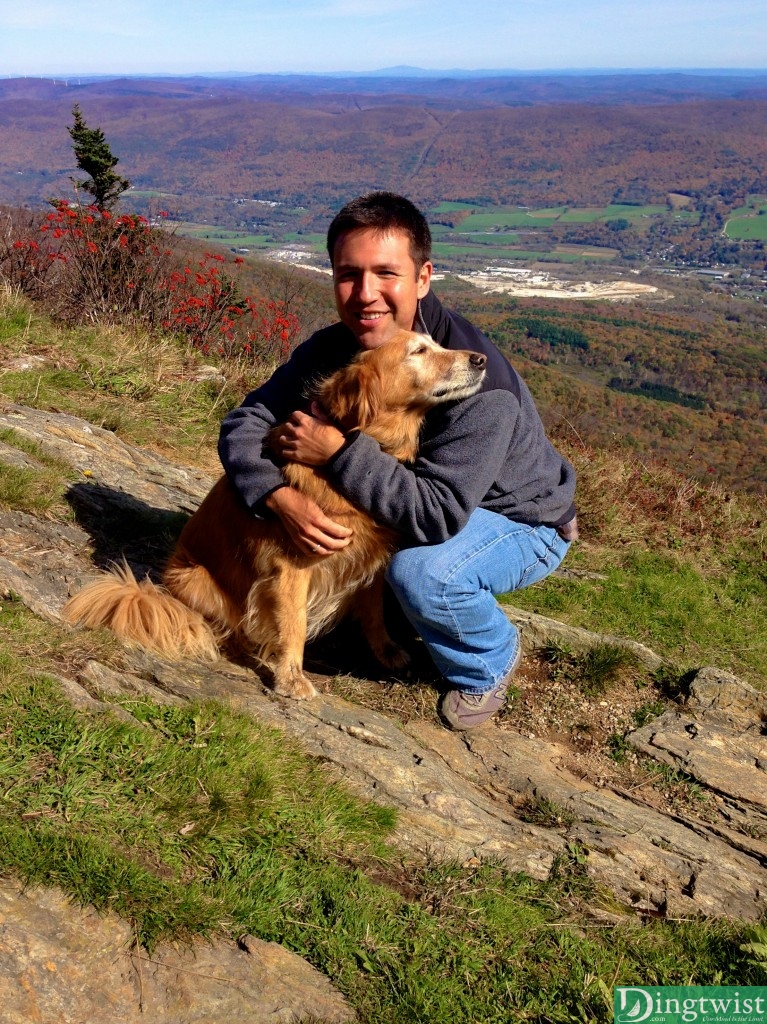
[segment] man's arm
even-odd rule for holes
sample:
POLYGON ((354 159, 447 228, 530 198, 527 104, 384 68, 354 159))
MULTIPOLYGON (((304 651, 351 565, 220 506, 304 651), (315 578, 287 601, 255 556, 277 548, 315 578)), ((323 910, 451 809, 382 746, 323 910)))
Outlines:
POLYGON ((508 454, 518 410, 516 398, 508 392, 492 391, 434 411, 422 438, 419 454, 414 464, 404 465, 381 450, 377 442, 364 433, 354 433, 347 438, 338 431, 326 431, 318 421, 302 414, 292 417, 283 451, 286 458, 314 465, 324 465, 345 496, 369 511, 376 519, 398 530, 407 538, 418 543, 438 543, 456 534, 498 479, 500 469, 508 454))
POLYGON ((347 545, 351 537, 351 530, 328 518, 316 504, 287 486, 278 462, 266 442, 267 435, 277 423, 285 420, 304 402, 307 383, 323 372, 317 365, 318 345, 312 339, 296 350, 289 362, 278 368, 266 383, 248 395, 241 406, 227 416, 221 426, 218 451, 225 471, 247 506, 255 516, 278 514, 295 545, 306 554, 329 554, 347 545))
POLYGON ((459 532, 496 482, 508 453, 519 410, 515 397, 506 391, 490 391, 432 411, 423 432, 416 462, 406 466, 383 452, 372 438, 362 433, 329 463, 333 479, 346 497, 364 507, 378 520, 398 530, 407 538, 419 544, 441 543, 459 532))
POLYGON ((278 488, 285 486, 279 463, 266 444, 267 433, 278 423, 287 420, 292 413, 306 403, 306 392, 311 382, 336 368, 333 360, 348 358, 344 352, 334 357, 334 350, 340 347, 327 340, 327 330, 315 335, 296 349, 287 363, 280 366, 264 384, 248 394, 241 405, 226 416, 221 424, 218 448, 220 458, 225 471, 248 507, 256 515, 263 515, 265 498, 278 488))

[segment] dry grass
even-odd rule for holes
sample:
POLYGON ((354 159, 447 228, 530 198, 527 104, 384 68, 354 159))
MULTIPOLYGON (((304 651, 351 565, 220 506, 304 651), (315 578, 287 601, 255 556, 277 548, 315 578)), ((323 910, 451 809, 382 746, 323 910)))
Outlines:
POLYGON ((558 443, 575 465, 579 476, 577 502, 583 540, 609 553, 634 545, 653 550, 682 550, 693 557, 703 571, 718 569, 723 545, 743 540, 762 551, 767 550, 767 496, 751 496, 736 492, 716 482, 705 484, 680 474, 670 467, 613 450, 599 451, 582 444, 562 443, 558 443))

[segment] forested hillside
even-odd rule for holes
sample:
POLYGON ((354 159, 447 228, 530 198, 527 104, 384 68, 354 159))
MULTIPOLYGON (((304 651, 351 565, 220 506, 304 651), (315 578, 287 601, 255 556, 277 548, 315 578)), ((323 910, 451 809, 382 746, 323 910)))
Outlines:
POLYGON ((74 102, 105 130, 135 187, 178 193, 187 211, 211 196, 269 199, 323 208, 364 187, 383 187, 406 191, 421 203, 450 199, 547 206, 563 203, 602 205, 620 199, 636 202, 664 201, 669 192, 730 196, 766 191, 767 140, 763 131, 767 96, 744 81, 739 98, 706 98, 706 88, 693 95, 661 88, 637 93, 628 78, 621 93, 618 77, 596 101, 575 80, 560 82, 534 100, 512 81, 461 83, 399 81, 396 93, 386 81, 317 79, 297 88, 278 82, 197 80, 195 84, 170 80, 99 82, 0 82, 0 127, 4 133, 0 169, 0 200, 11 203, 43 200, 68 188, 72 162, 65 127, 74 102))
POLYGON ((501 297, 445 288, 445 299, 481 325, 523 372, 545 410, 551 427, 601 447, 619 447, 669 462, 681 471, 760 493, 767 491, 767 348, 762 310, 751 303, 734 301, 701 285, 680 284, 671 308, 658 305, 557 302, 501 297))

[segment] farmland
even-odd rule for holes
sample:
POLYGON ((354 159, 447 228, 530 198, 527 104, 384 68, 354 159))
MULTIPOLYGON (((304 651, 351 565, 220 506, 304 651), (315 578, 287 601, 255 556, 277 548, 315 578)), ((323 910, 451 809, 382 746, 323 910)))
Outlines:
MULTIPOLYGON (((604 242, 628 227, 643 232, 650 224, 695 217, 686 211, 675 211, 669 205, 651 204, 641 206, 610 204, 604 207, 550 207, 535 209, 516 207, 481 207, 470 203, 441 202, 428 211, 434 240, 434 256, 441 269, 466 271, 482 269, 489 261, 521 263, 585 264, 619 260, 622 253, 619 246, 572 240, 567 228, 582 225, 603 226, 607 232, 604 242)), ((281 204, 265 204, 258 208, 257 215, 242 221, 239 228, 183 219, 177 222, 178 234, 232 248, 247 248, 257 250, 282 250, 289 245, 305 250, 309 259, 325 263, 324 234, 318 231, 302 230, 300 226, 307 218, 307 210, 289 208, 281 204)), ((144 193, 132 193, 133 202, 144 198, 144 193)))
POLYGON ((725 234, 731 239, 747 241, 762 241, 767 240, 767 198, 760 196, 750 196, 745 206, 733 210, 725 226, 725 234))

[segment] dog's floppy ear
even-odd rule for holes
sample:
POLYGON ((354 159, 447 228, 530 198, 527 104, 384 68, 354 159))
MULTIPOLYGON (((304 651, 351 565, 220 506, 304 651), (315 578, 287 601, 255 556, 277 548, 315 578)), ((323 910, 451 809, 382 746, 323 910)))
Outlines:
POLYGON ((383 405, 384 393, 383 381, 379 369, 367 357, 370 353, 364 353, 347 366, 334 374, 320 386, 318 397, 325 410, 347 430, 358 428, 364 430, 378 415, 383 405))

